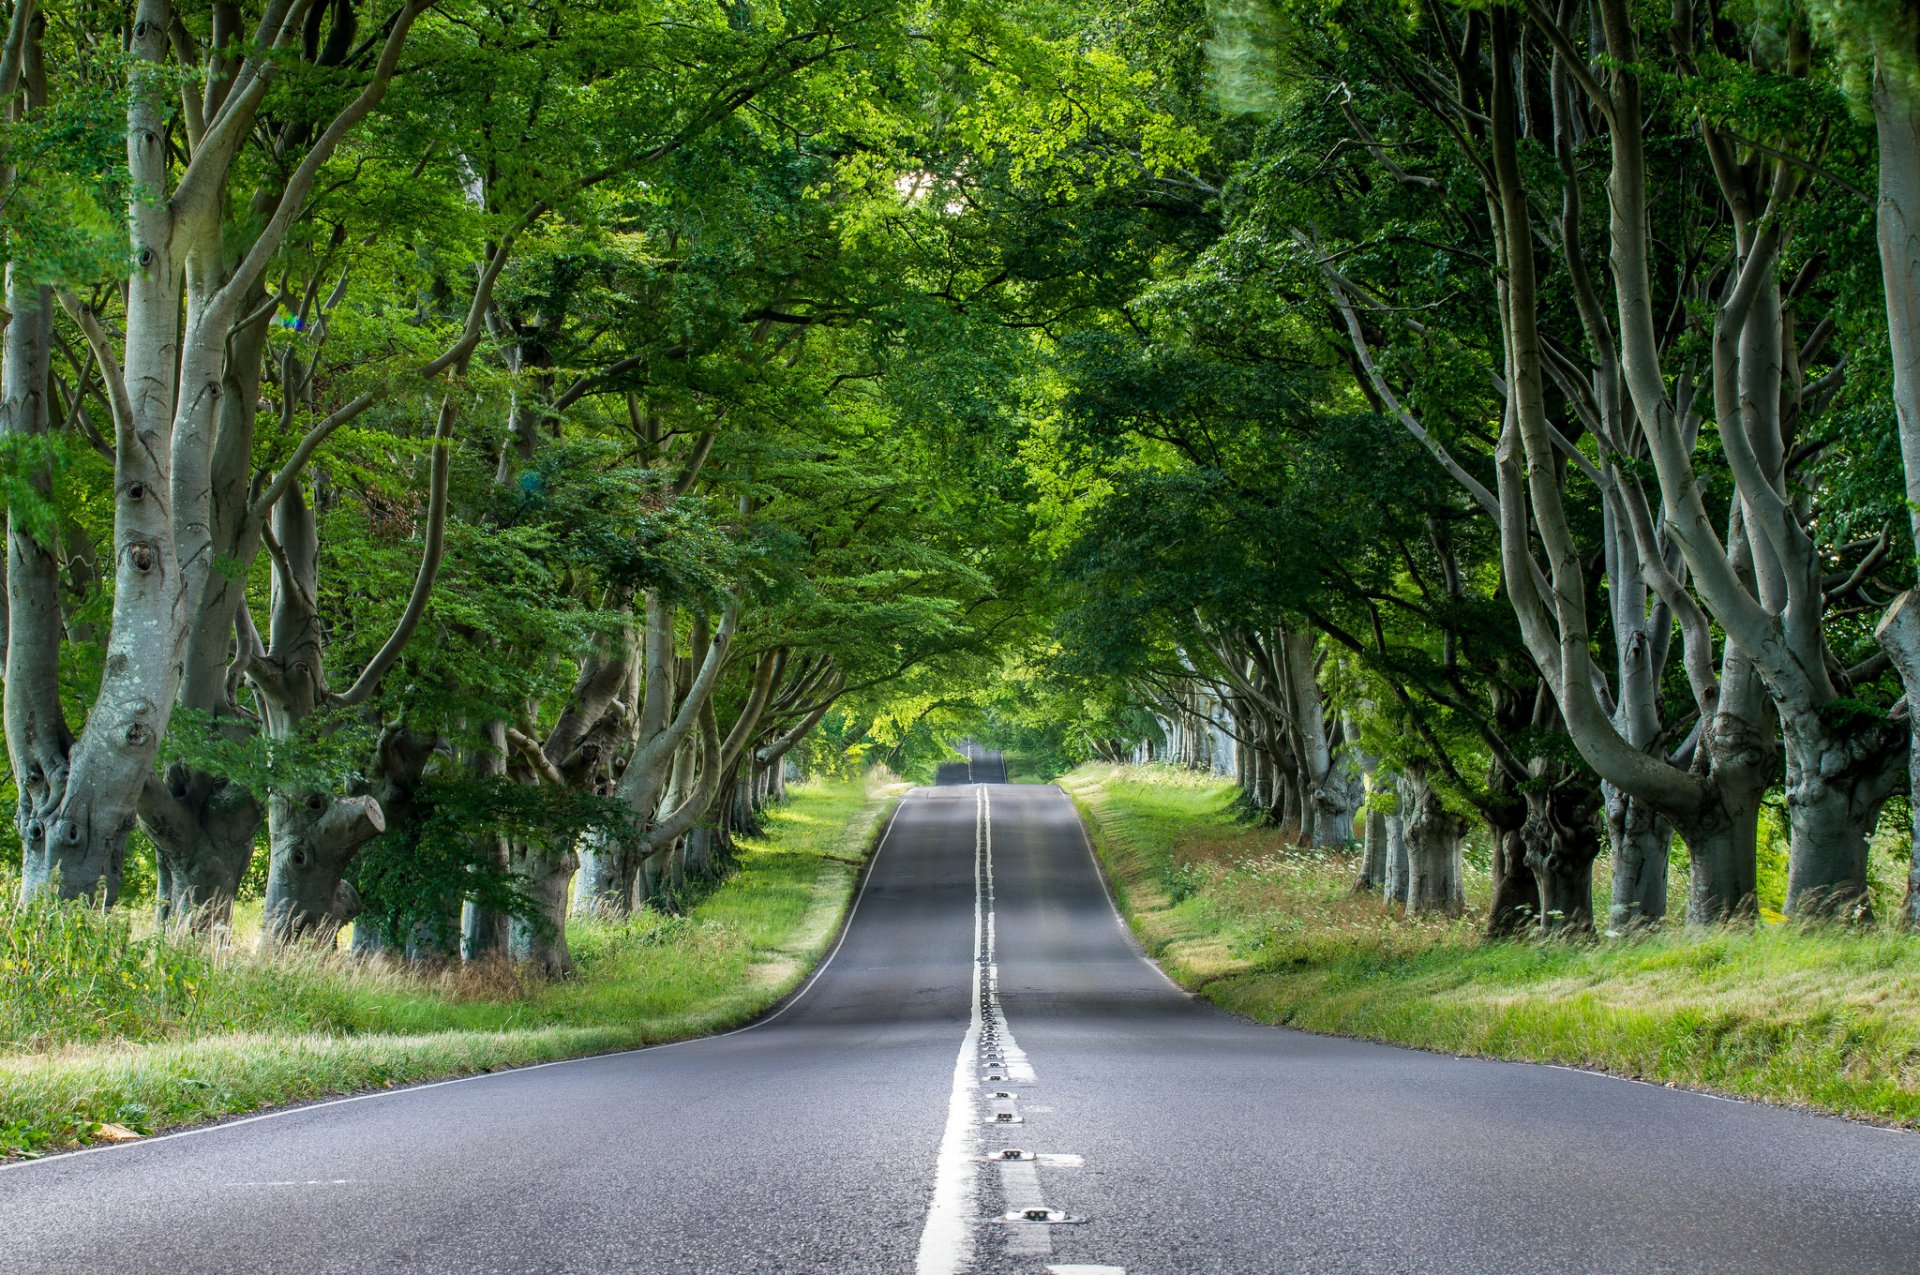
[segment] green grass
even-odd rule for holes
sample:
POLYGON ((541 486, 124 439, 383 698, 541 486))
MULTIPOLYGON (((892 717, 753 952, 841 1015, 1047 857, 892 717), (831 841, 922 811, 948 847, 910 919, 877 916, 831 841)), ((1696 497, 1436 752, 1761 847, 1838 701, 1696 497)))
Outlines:
POLYGON ((574 921, 568 930, 578 973, 556 984, 524 980, 505 961, 434 973, 314 952, 258 957, 240 943, 217 949, 195 939, 152 933, 140 918, 65 905, 16 905, 16 883, 0 883, 0 1155, 32 1154, 127 1130, 140 1134, 274 1105, 649 1044, 732 1027, 757 1015, 792 989, 826 949, 844 914, 858 870, 900 788, 836 783, 796 786, 788 804, 771 815, 764 839, 742 843, 739 869, 683 916, 642 913, 628 921, 574 921))
POLYGON ((1084 766, 1061 781, 1083 809, 1135 933, 1172 976, 1223 1007, 1258 1020, 1454 1053, 1582 1066, 1670 1085, 1693 1087, 1920 1127, 1920 941, 1885 928, 1854 931, 1765 924, 1749 928, 1693 932, 1677 925, 1648 936, 1579 942, 1485 942, 1478 933, 1487 884, 1484 873, 1469 873, 1470 898, 1483 905, 1466 920, 1408 920, 1350 889, 1358 865, 1348 853, 1304 850, 1234 820, 1228 784, 1168 769, 1084 766))
POLYGON ((1046 765, 1039 759, 1020 754, 1004 753, 1003 757, 1008 783, 1038 785, 1052 782, 1054 776, 1047 773, 1046 765))

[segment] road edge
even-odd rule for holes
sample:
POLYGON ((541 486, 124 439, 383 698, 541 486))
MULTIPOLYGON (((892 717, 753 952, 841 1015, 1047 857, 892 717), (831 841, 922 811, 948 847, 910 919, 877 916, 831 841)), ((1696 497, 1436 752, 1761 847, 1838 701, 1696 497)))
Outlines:
POLYGON ((1722 1090, 1703 1084, 1653 1078, 1602 1067, 1547 1060, 1507 1057, 1491 1053, 1465 1052, 1364 1033, 1331 1031, 1254 1016, 1219 1003, 1208 991, 1214 986, 1229 987, 1239 975, 1209 980, 1199 987, 1189 987, 1163 966, 1147 947, 1136 927, 1136 915, 1126 903, 1125 882, 1113 883, 1109 861, 1109 835, 1094 804, 1055 782, 1074 807, 1103 884, 1124 932, 1144 960, 1193 1002, 1233 1019, 1273 1030, 1332 1039, 1352 1040, 1441 1057, 1525 1067, 1542 1067, 1728 1103, 1761 1106, 1829 1119, 1893 1134, 1910 1135, 1920 1132, 1916 1126, 1866 1113, 1852 1113, 1810 1103, 1722 1090))
MULTIPOLYGON (((785 979, 775 997, 739 1017, 731 1017, 688 1031, 670 1031, 648 1040, 644 1026, 635 1033, 643 1043, 627 1042, 569 1052, 563 1044, 559 1056, 487 1063, 470 1068, 425 1069, 421 1074, 375 1087, 350 1089, 163 1127, 150 1135, 119 1139, 97 1137, 87 1144, 61 1146, 37 1153, 0 1156, 0 1174, 80 1156, 132 1149, 312 1110, 552 1067, 651 1051, 736 1034, 771 1022, 804 996, 838 952, 901 807, 915 790, 909 785, 880 793, 856 818, 866 817, 859 868, 844 879, 846 890, 835 906, 838 918, 785 979)), ((837 876, 823 866, 813 886, 816 893, 837 876)), ((420 1039, 443 1038, 465 1033, 422 1033, 420 1039)), ((473 1037, 498 1039, 509 1033, 478 1032, 473 1037)), ((810 903, 806 916, 816 912, 810 903)))

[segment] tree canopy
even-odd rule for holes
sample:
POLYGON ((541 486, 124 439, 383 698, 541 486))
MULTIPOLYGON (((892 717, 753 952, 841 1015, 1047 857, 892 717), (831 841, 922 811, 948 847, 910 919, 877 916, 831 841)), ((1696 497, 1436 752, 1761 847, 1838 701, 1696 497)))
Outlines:
POLYGON ((1858 919, 1871 913, 1870 854, 1913 856, 1882 815, 1908 807, 1920 613, 1910 602, 1920 511, 1920 22, 1911 5, 1825 0, 1645 11, 1618 0, 1407 5, 1306 0, 487 4, 486 0, 319 0, 61 7, 11 0, 0 62, 0 248, 6 259, 0 474, 8 509, 5 718, 21 889, 153 901, 165 919, 217 926, 242 891, 263 895, 268 943, 317 940, 425 954, 500 952, 562 974, 568 910, 666 905, 716 872, 794 766, 923 765, 965 730, 1056 760, 1147 755, 1233 770, 1248 812, 1317 845, 1364 842, 1363 884, 1415 909, 1459 909, 1462 842, 1483 836, 1496 870, 1492 932, 1593 925, 1593 864, 1609 864, 1613 927, 1660 923, 1677 837, 1697 924, 1754 913, 1762 826, 1785 825, 1787 912, 1858 919))

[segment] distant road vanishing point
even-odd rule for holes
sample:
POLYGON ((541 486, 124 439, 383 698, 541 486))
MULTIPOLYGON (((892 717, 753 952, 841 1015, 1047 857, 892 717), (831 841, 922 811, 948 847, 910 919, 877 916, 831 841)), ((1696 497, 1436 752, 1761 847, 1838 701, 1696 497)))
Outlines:
POLYGON ((368 1095, 0 1169, 0 1270, 11 1272, 1032 1272, 1182 1275, 1194 1273, 1887 1272, 1920 1270, 1920 1136, 1557 1068, 1466 1060, 1258 1026, 1193 1001, 1140 955, 1115 913, 1071 802, 1055 787, 1006 784, 1002 757, 968 745, 967 758, 903 800, 868 871, 840 946, 800 993, 755 1025, 719 1037, 368 1095))

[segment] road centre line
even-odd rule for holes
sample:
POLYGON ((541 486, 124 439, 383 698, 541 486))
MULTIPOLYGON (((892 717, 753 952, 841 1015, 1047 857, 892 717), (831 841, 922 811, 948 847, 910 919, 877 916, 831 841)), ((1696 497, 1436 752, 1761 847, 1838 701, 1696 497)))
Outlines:
POLYGON ((976 841, 974 853, 974 929, 968 1026, 957 1056, 950 1092, 948 1118, 936 1162, 934 1187, 916 1258, 915 1275, 959 1275, 970 1263, 973 1247, 975 1179, 979 1153, 978 1127, 975 1120, 976 1065, 986 1022, 983 1010, 983 978, 986 970, 988 933, 985 908, 988 817, 984 789, 976 789, 976 841))

